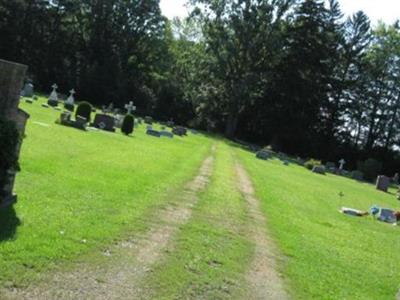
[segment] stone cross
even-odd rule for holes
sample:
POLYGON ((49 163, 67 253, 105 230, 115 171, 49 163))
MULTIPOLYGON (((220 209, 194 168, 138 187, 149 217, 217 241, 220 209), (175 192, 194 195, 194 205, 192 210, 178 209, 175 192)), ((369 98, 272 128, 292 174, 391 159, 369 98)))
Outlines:
POLYGON ((339 167, 340 170, 343 170, 344 166, 346 162, 344 159, 341 159, 339 162, 340 166, 339 167))
POLYGON ((58 96, 57 91, 56 91, 58 87, 57 84, 53 84, 52 87, 53 90, 50 95, 49 100, 56 101, 58 101, 58 96))
POLYGON ((128 105, 127 103, 125 106, 125 109, 127 109, 127 113, 130 114, 134 111, 136 111, 136 105, 135 107, 132 101, 130 101, 128 105))
POLYGON ((74 89, 73 88, 70 92, 70 96, 68 98, 65 103, 67 104, 74 105, 74 100, 75 102, 74 98, 74 94, 76 93, 74 89))

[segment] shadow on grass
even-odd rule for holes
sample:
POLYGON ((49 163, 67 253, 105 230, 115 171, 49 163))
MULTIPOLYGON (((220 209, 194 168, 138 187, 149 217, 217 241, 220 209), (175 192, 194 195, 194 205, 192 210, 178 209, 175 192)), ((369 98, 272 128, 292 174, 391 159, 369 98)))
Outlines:
POLYGON ((18 218, 15 210, 14 207, 7 207, 9 208, 0 209, 0 243, 4 241, 5 241, 13 239, 16 234, 17 228, 21 223, 19 218, 18 218))

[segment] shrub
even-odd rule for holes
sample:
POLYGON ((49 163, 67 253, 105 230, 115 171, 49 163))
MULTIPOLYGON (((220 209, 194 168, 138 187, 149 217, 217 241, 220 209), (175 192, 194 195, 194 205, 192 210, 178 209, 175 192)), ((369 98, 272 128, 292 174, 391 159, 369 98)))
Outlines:
POLYGON ((91 119, 92 106, 90 103, 86 102, 81 102, 78 106, 76 112, 76 117, 79 116, 85 118, 89 123, 91 119))
POLYGON ((304 165, 307 169, 312 170, 315 166, 319 166, 321 165, 321 161, 313 159, 310 159, 304 163, 304 165))
POLYGON ((127 114, 124 118, 122 123, 121 130, 125 135, 129 135, 133 132, 134 126, 134 119, 133 115, 129 114, 127 114))
POLYGON ((363 162, 358 162, 358 170, 362 172, 364 175, 365 179, 370 180, 375 180, 377 176, 378 176, 382 169, 382 163, 377 160, 372 158, 369 158, 363 162))
POLYGON ((19 135, 18 131, 14 122, 5 120, 0 117, 0 196, 4 196, 3 193, 4 193, 3 188, 8 182, 8 171, 13 169, 18 170, 18 158, 15 151, 19 141, 19 135))

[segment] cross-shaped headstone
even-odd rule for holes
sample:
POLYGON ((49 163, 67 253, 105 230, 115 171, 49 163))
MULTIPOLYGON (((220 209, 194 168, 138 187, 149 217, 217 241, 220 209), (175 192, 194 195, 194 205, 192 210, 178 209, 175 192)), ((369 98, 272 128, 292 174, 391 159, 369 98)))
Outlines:
POLYGON ((128 105, 127 103, 125 106, 125 109, 127 109, 127 113, 130 114, 134 111, 136 110, 136 105, 135 107, 132 101, 130 101, 128 105))
POLYGON ((74 103, 74 94, 76 93, 74 89, 73 88, 70 92, 70 95, 66 101, 67 104, 69 104, 73 105, 74 103))
POLYGON ((340 166, 339 167, 340 170, 343 170, 344 166, 346 162, 344 159, 341 159, 339 162, 340 166))
POLYGON ((57 84, 53 84, 52 87, 53 90, 50 95, 49 100, 54 101, 58 101, 58 96, 57 91, 56 91, 58 87, 57 84))

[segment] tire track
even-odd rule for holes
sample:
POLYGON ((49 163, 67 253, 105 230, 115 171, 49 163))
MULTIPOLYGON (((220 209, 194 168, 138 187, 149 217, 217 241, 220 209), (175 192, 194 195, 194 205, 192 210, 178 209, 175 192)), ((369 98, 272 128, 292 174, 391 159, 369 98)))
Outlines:
POLYGON ((266 220, 260 208, 260 201, 256 198, 252 183, 249 176, 243 166, 237 162, 236 167, 238 178, 238 186, 248 205, 250 219, 250 237, 255 245, 255 251, 250 268, 246 276, 249 287, 249 299, 290 299, 284 287, 283 281, 277 269, 277 265, 276 261, 278 252, 266 229, 266 220))
POLYGON ((151 271, 152 265, 159 260, 167 249, 173 237, 182 225, 191 218, 193 206, 198 202, 198 193, 206 188, 213 171, 215 146, 213 146, 211 155, 203 161, 202 165, 196 177, 185 186, 182 194, 174 204, 170 204, 155 215, 147 233, 140 237, 133 237, 114 246, 104 252, 104 259, 94 267, 88 264, 82 263, 69 272, 63 271, 48 275, 35 286, 30 286, 25 289, 12 289, 0 292, 2 299, 94 299, 140 299, 146 296, 146 291, 141 286, 141 282, 147 273, 151 271))

